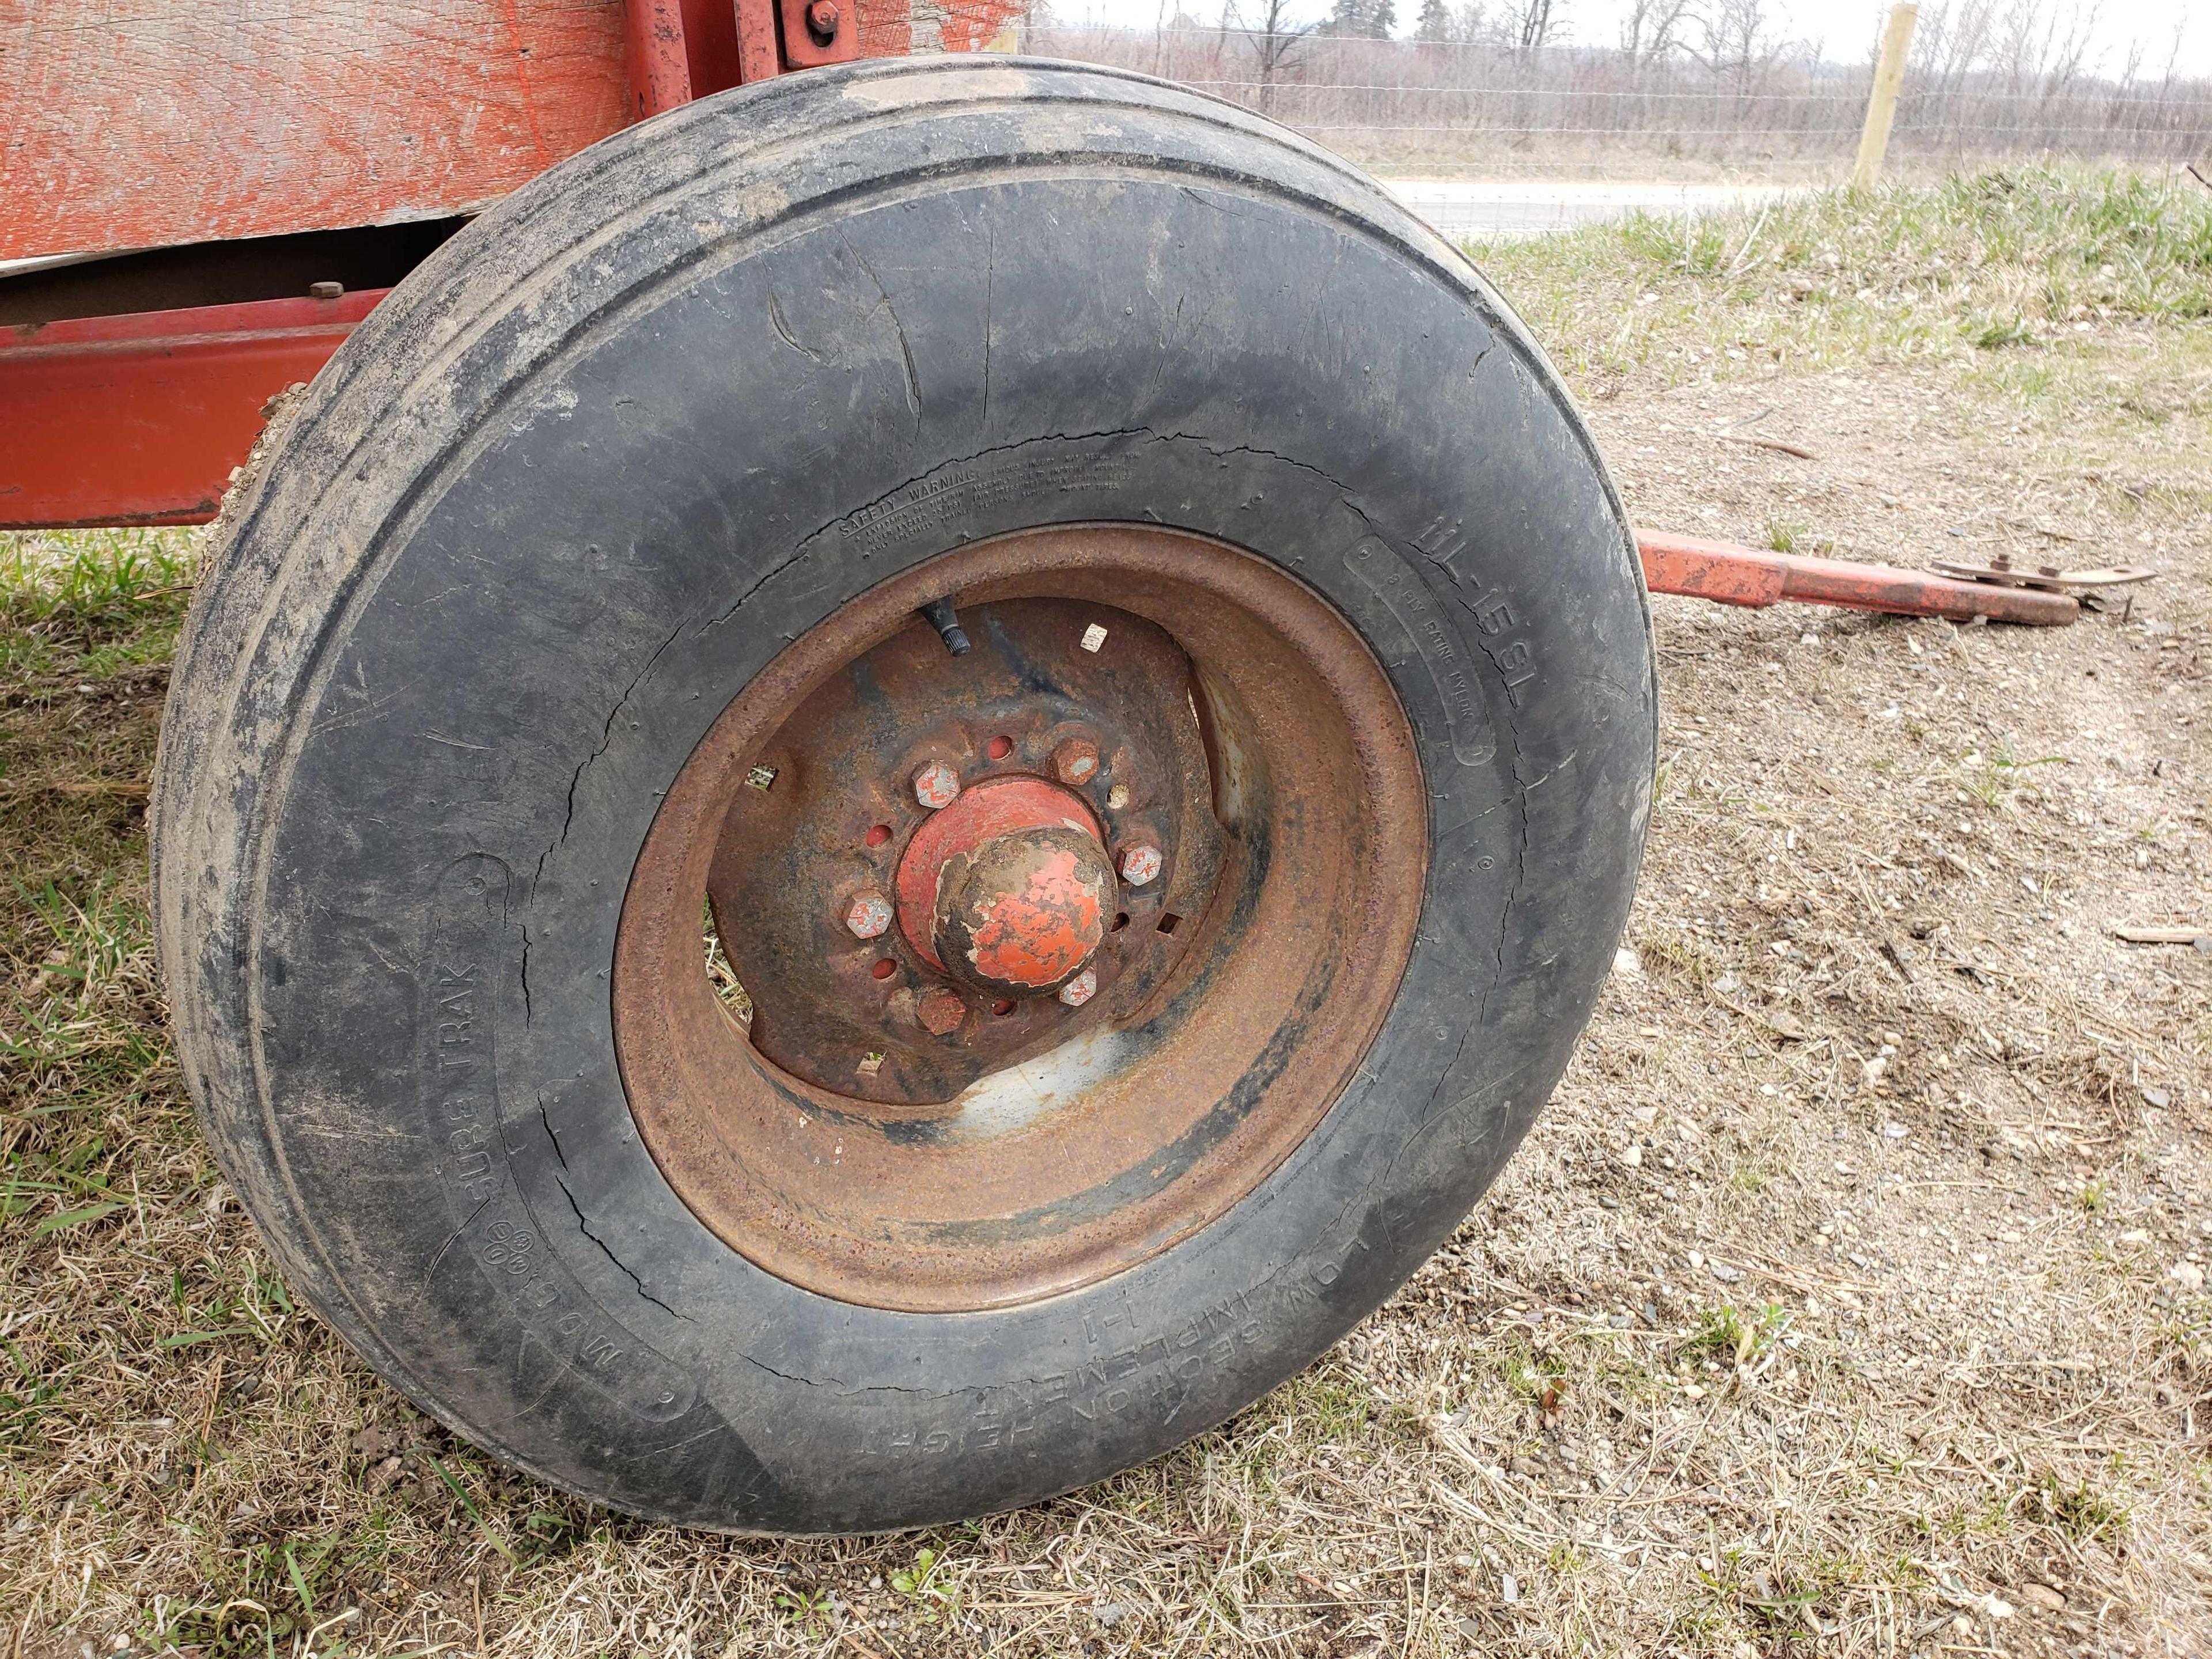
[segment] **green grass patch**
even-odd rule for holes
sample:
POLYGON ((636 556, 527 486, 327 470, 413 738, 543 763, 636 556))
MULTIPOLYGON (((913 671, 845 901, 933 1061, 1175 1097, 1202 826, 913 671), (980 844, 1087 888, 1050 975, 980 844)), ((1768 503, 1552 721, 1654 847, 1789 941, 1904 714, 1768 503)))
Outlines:
POLYGON ((2212 194, 2189 182, 2131 171, 2022 167, 1986 171, 1929 185, 1895 185, 1871 194, 1813 191, 1754 210, 1686 219, 1641 214, 1560 236, 1471 245, 1469 251, 1528 319, 1563 369, 1585 381, 1652 375, 1668 384, 1707 374, 1723 379, 1774 364, 1823 368, 1869 358, 2006 351, 2040 343, 2075 323, 2188 322, 2212 317, 2212 194))
POLYGON ((2113 1543, 2125 1531, 2129 1518, 2124 1507, 2083 1480, 2069 1484, 2047 1470, 2027 1494, 2025 1504, 2027 1512, 2078 1543, 2098 1540, 2113 1543))
POLYGON ((1765 1354, 1786 1331, 1791 1317, 1787 1307, 1770 1303, 1756 1309, 1741 1310, 1729 1304, 1700 1312, 1695 1330, 1674 1349, 1674 1358, 1682 1360, 1713 1360, 1726 1365, 1743 1365, 1765 1354))
POLYGON ((64 673, 96 680, 126 666, 165 660, 173 648, 177 625, 188 607, 197 566, 197 534, 191 532, 132 530, 64 532, 0 532, 0 678, 16 681, 64 673))

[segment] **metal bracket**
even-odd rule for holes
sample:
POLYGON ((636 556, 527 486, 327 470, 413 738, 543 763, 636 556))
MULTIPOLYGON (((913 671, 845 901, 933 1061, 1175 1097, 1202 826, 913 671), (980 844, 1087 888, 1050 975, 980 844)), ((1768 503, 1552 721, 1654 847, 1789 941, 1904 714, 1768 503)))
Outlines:
POLYGON ((2014 566, 2008 556, 1999 554, 1985 564, 1966 561, 1933 560, 1931 568, 1947 576, 1976 583, 2063 592, 2133 584, 2153 579, 2158 573, 2149 567, 2119 567, 2100 569, 2063 570, 2050 564, 2031 568, 2014 566))
POLYGON ((696 99, 794 70, 855 60, 860 52, 858 13, 853 0, 626 0, 628 56, 635 118, 643 119, 696 99))

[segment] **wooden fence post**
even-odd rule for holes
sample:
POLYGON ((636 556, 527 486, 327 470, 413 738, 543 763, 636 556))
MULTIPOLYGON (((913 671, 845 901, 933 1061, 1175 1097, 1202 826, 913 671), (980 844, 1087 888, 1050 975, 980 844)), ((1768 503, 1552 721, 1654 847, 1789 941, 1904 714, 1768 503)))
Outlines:
POLYGON ((1853 190, 1869 190, 1876 183, 1885 154, 1917 20, 1917 4, 1904 3, 1893 7, 1885 28, 1850 185, 1853 190))

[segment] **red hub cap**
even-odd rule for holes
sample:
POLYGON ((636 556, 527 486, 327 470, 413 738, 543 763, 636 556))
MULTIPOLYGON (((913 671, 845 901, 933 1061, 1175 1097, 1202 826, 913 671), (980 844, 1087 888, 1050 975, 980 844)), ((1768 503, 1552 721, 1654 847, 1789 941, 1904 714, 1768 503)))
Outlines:
POLYGON ((900 926, 908 940, 928 963, 977 988, 1004 995, 1029 996, 1054 991, 1085 966, 1103 940, 1113 909, 1115 880, 1091 811, 1073 792, 1033 777, 1012 776, 989 780, 967 790, 917 829, 899 865, 896 877, 900 926))

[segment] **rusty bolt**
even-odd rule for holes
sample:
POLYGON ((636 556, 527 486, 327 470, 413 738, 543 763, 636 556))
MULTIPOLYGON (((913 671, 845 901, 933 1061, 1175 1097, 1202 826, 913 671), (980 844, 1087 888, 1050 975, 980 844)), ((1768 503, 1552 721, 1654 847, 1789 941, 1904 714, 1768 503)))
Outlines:
POLYGON ((841 21, 840 10, 833 0, 812 0, 806 11, 806 20, 810 31, 825 44, 835 38, 841 21))
POLYGON ((345 291, 343 284, 336 281, 325 280, 310 283, 308 289, 309 296, 314 300, 332 301, 343 297, 345 291))
POLYGON ((1085 738, 1070 738, 1059 744, 1053 753, 1054 775, 1066 785, 1079 786, 1086 783, 1096 775, 1100 763, 1097 744, 1085 738))
POLYGON ((958 1029, 967 1018, 966 1004, 957 993, 946 987, 937 986, 926 992, 917 1004, 917 1017, 921 1024, 933 1035, 946 1036, 958 1029))
POLYGON ((914 778, 915 793, 921 805, 932 810, 939 810, 950 805, 960 793, 961 784, 958 774, 952 767, 944 762, 933 762, 921 769, 914 778))
POLYGON ((872 889, 863 890, 853 898, 844 915, 845 925, 856 938, 868 939, 881 936, 888 931, 893 920, 893 910, 890 901, 881 893, 872 889))
POLYGON ((1133 886, 1141 886, 1153 880, 1161 872, 1163 859, 1159 849, 1147 842, 1124 848, 1120 860, 1120 872, 1122 878, 1133 886))
POLYGON ((1088 1002, 1096 993, 1097 984, 1096 969, 1085 968, 1063 986, 1058 993, 1059 1001, 1070 1007, 1079 1007, 1088 1002))

